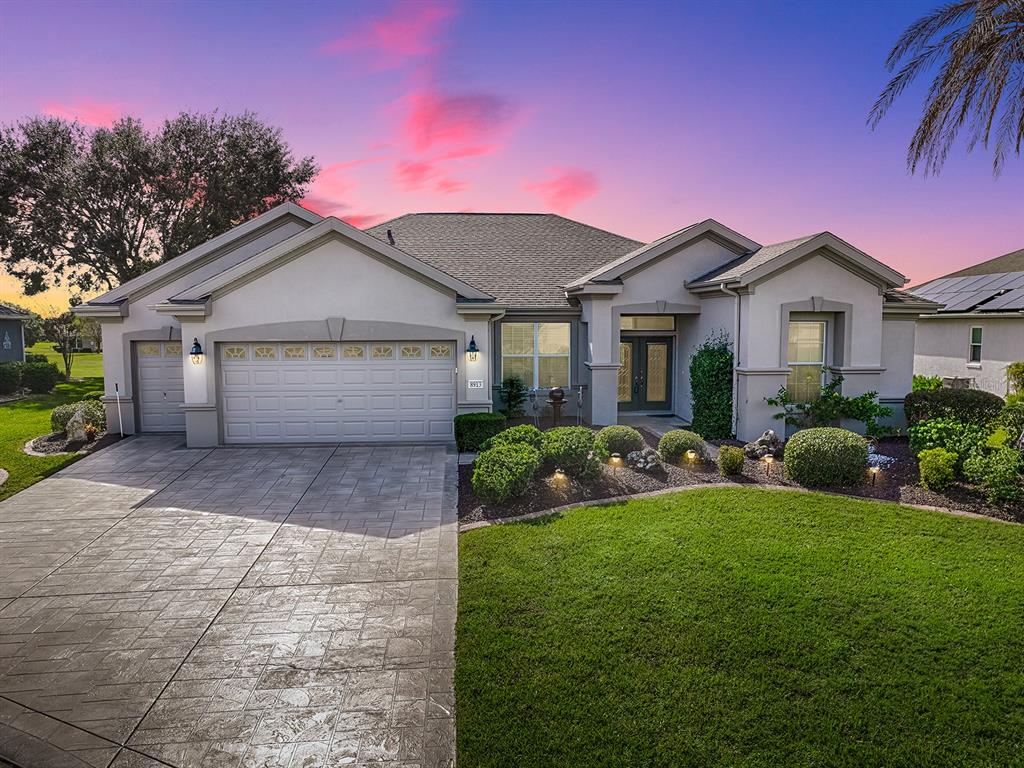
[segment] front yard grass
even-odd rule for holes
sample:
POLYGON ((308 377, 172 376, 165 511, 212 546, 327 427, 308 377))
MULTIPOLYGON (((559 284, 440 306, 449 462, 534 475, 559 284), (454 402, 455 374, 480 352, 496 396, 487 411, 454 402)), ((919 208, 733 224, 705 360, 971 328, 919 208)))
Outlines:
POLYGON ((459 766, 914 766, 1024 766, 1024 527, 833 496, 751 489, 704 489, 468 532, 460 536, 460 575, 455 678, 459 766))
MULTIPOLYGON (((73 379, 100 378, 100 384, 97 388, 102 389, 102 378, 103 374, 102 363, 103 358, 102 353, 94 352, 75 353, 72 364, 71 374, 73 379)), ((41 354, 46 355, 48 361, 54 363, 60 371, 64 373, 64 365, 62 355, 55 350, 53 342, 43 341, 30 346, 25 351, 30 354, 41 354)))
POLYGON ((76 460, 77 456, 67 454, 44 457, 34 457, 23 453, 23 446, 29 439, 50 433, 50 413, 57 405, 80 400, 86 393, 103 388, 103 377, 92 377, 57 385, 51 393, 0 404, 0 467, 8 471, 10 476, 5 484, 0 487, 0 501, 31 485, 76 460))

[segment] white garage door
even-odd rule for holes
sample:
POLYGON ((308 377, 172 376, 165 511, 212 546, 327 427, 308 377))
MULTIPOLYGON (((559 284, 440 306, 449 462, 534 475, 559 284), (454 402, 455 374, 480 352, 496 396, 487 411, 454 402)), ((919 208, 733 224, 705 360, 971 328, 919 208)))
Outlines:
POLYGON ((146 432, 181 432, 185 430, 185 414, 181 407, 184 400, 182 347, 180 342, 136 342, 136 351, 140 422, 140 430, 146 432))
POLYGON ((453 439, 453 419, 456 412, 454 342, 384 342, 219 344, 222 411, 224 438, 226 443, 369 442, 444 440, 453 439))

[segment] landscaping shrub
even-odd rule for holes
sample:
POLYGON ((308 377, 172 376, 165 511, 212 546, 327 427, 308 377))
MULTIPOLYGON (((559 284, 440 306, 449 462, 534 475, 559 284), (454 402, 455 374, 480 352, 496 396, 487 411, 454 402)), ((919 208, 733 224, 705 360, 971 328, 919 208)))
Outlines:
POLYGON ((34 362, 23 364, 21 372, 21 384, 33 393, 42 394, 50 392, 63 377, 56 365, 48 362, 34 362))
POLYGON ((88 392, 83 395, 83 400, 101 400, 105 393, 101 390, 94 390, 88 392))
POLYGON ((800 431, 787 441, 784 451, 785 470, 787 477, 802 485, 810 487, 831 486, 856 486, 863 482, 867 468, 867 440, 851 431, 834 427, 819 427, 800 431))
POLYGON ((22 364, 19 362, 5 362, 0 364, 0 395, 8 395, 13 394, 18 390, 21 385, 22 364))
POLYGON ((912 378, 912 391, 915 392, 936 390, 942 387, 942 378, 938 376, 928 376, 915 374, 912 378))
POLYGON ((594 451, 594 433, 586 427, 562 427, 543 432, 542 454, 544 462, 552 468, 560 468, 570 475, 583 479, 592 479, 600 473, 600 462, 594 451))
POLYGON ((910 426, 908 431, 910 449, 915 456, 926 449, 943 448, 950 452, 957 454, 964 460, 973 451, 984 443, 988 436, 988 428, 975 424, 971 424, 948 418, 937 418, 910 426))
POLYGON ((520 443, 497 446, 480 454, 475 461, 471 482, 474 492, 483 499, 493 502, 499 503, 520 495, 526 491, 541 463, 540 453, 529 445, 520 443))
POLYGON ((477 451, 484 441, 502 431, 507 424, 505 416, 499 413, 490 413, 483 412, 457 415, 454 420, 454 429, 457 446, 460 451, 477 451))
POLYGON ((1018 361, 1010 364, 1007 368, 1007 379, 1013 392, 1018 393, 1024 393, 1024 361, 1018 361))
POLYGON ((24 361, 26 363, 36 363, 40 362, 45 363, 49 361, 45 354, 30 353, 26 353, 24 361))
POLYGON ((983 487, 990 502, 1015 501, 1024 497, 1024 489, 1021 475, 1024 471, 1024 455, 1010 447, 1002 447, 994 451, 988 452, 978 451, 966 460, 963 467, 965 476, 973 483, 983 487))
POLYGON ((741 448, 733 446, 724 446, 719 449, 718 463, 719 471, 722 476, 728 476, 741 474, 744 467, 745 456, 741 448))
POLYGON ((645 446, 645 442, 641 434, 634 428, 623 425, 606 426, 598 432, 595 441, 595 450, 600 459, 607 459, 614 453, 619 453, 622 458, 633 452, 642 451, 645 446))
POLYGON ((706 461, 709 456, 707 445, 701 436, 691 431, 678 429, 668 431, 659 442, 658 450, 664 460, 673 463, 678 463, 685 455, 688 450, 694 450, 701 461, 706 461))
POLYGON ((721 334, 708 337, 696 350, 690 359, 689 370, 693 415, 692 422, 694 431, 708 439, 729 438, 732 434, 732 399, 733 353, 727 335, 721 334))
POLYGON ((82 411, 84 422, 106 429, 106 410, 102 403, 96 400, 83 400, 56 406, 51 413, 51 427, 54 432, 64 432, 69 421, 77 411, 82 411))
POLYGON ((1004 405, 1003 400, 996 395, 982 390, 941 388, 936 390, 912 392, 905 397, 904 404, 905 413, 909 426, 932 419, 942 418, 953 419, 964 423, 984 425, 997 418, 1004 405))
POLYGON ((918 457, 920 478, 920 484, 927 489, 936 490, 941 490, 947 487, 953 482, 955 474, 955 468, 958 462, 958 455, 941 447, 923 450, 918 457))
POLYGON ((480 449, 484 451, 500 445, 525 444, 539 450, 542 444, 543 434, 538 428, 532 425, 526 424, 511 427, 489 438, 483 442, 480 449))
POLYGON ((1012 442, 1018 439, 1024 429, 1024 400, 1020 401, 1008 402, 1003 408, 997 420, 997 424, 1009 433, 1010 441, 1012 442))
POLYGON ((808 402, 796 402, 785 387, 781 387, 774 398, 764 398, 768 404, 782 409, 772 417, 799 429, 837 425, 842 418, 864 422, 866 434, 873 437, 884 437, 892 431, 890 427, 878 423, 878 420, 887 418, 892 415, 892 409, 879 403, 877 391, 870 391, 854 397, 844 396, 841 391, 844 378, 840 375, 836 375, 820 388, 819 397, 808 402))
POLYGON ((504 407, 500 411, 509 419, 523 415, 523 406, 527 396, 527 387, 519 376, 508 376, 500 383, 499 394, 504 407))

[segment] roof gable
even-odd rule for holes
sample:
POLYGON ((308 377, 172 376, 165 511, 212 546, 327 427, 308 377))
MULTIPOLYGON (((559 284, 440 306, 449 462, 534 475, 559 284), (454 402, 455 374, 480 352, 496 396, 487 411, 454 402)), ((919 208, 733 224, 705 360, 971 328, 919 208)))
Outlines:
POLYGON ((228 292, 272 270, 277 266, 299 256, 309 247, 314 247, 326 238, 338 238, 349 241, 359 248, 395 265, 418 274, 431 283, 449 290, 466 299, 480 301, 492 301, 493 297, 469 284, 433 267, 386 243, 381 242, 362 231, 334 217, 327 217, 308 229, 184 291, 157 305, 159 311, 173 313, 182 306, 202 306, 204 313, 210 299, 228 292))

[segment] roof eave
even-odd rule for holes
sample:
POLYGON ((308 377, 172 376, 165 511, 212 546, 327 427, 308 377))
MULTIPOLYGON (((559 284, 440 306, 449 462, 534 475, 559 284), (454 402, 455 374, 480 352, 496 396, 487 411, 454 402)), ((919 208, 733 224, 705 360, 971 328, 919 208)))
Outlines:
POLYGON ((128 301, 121 301, 113 303, 89 302, 71 308, 71 312, 77 316, 99 319, 102 318, 125 318, 128 314, 128 301))

